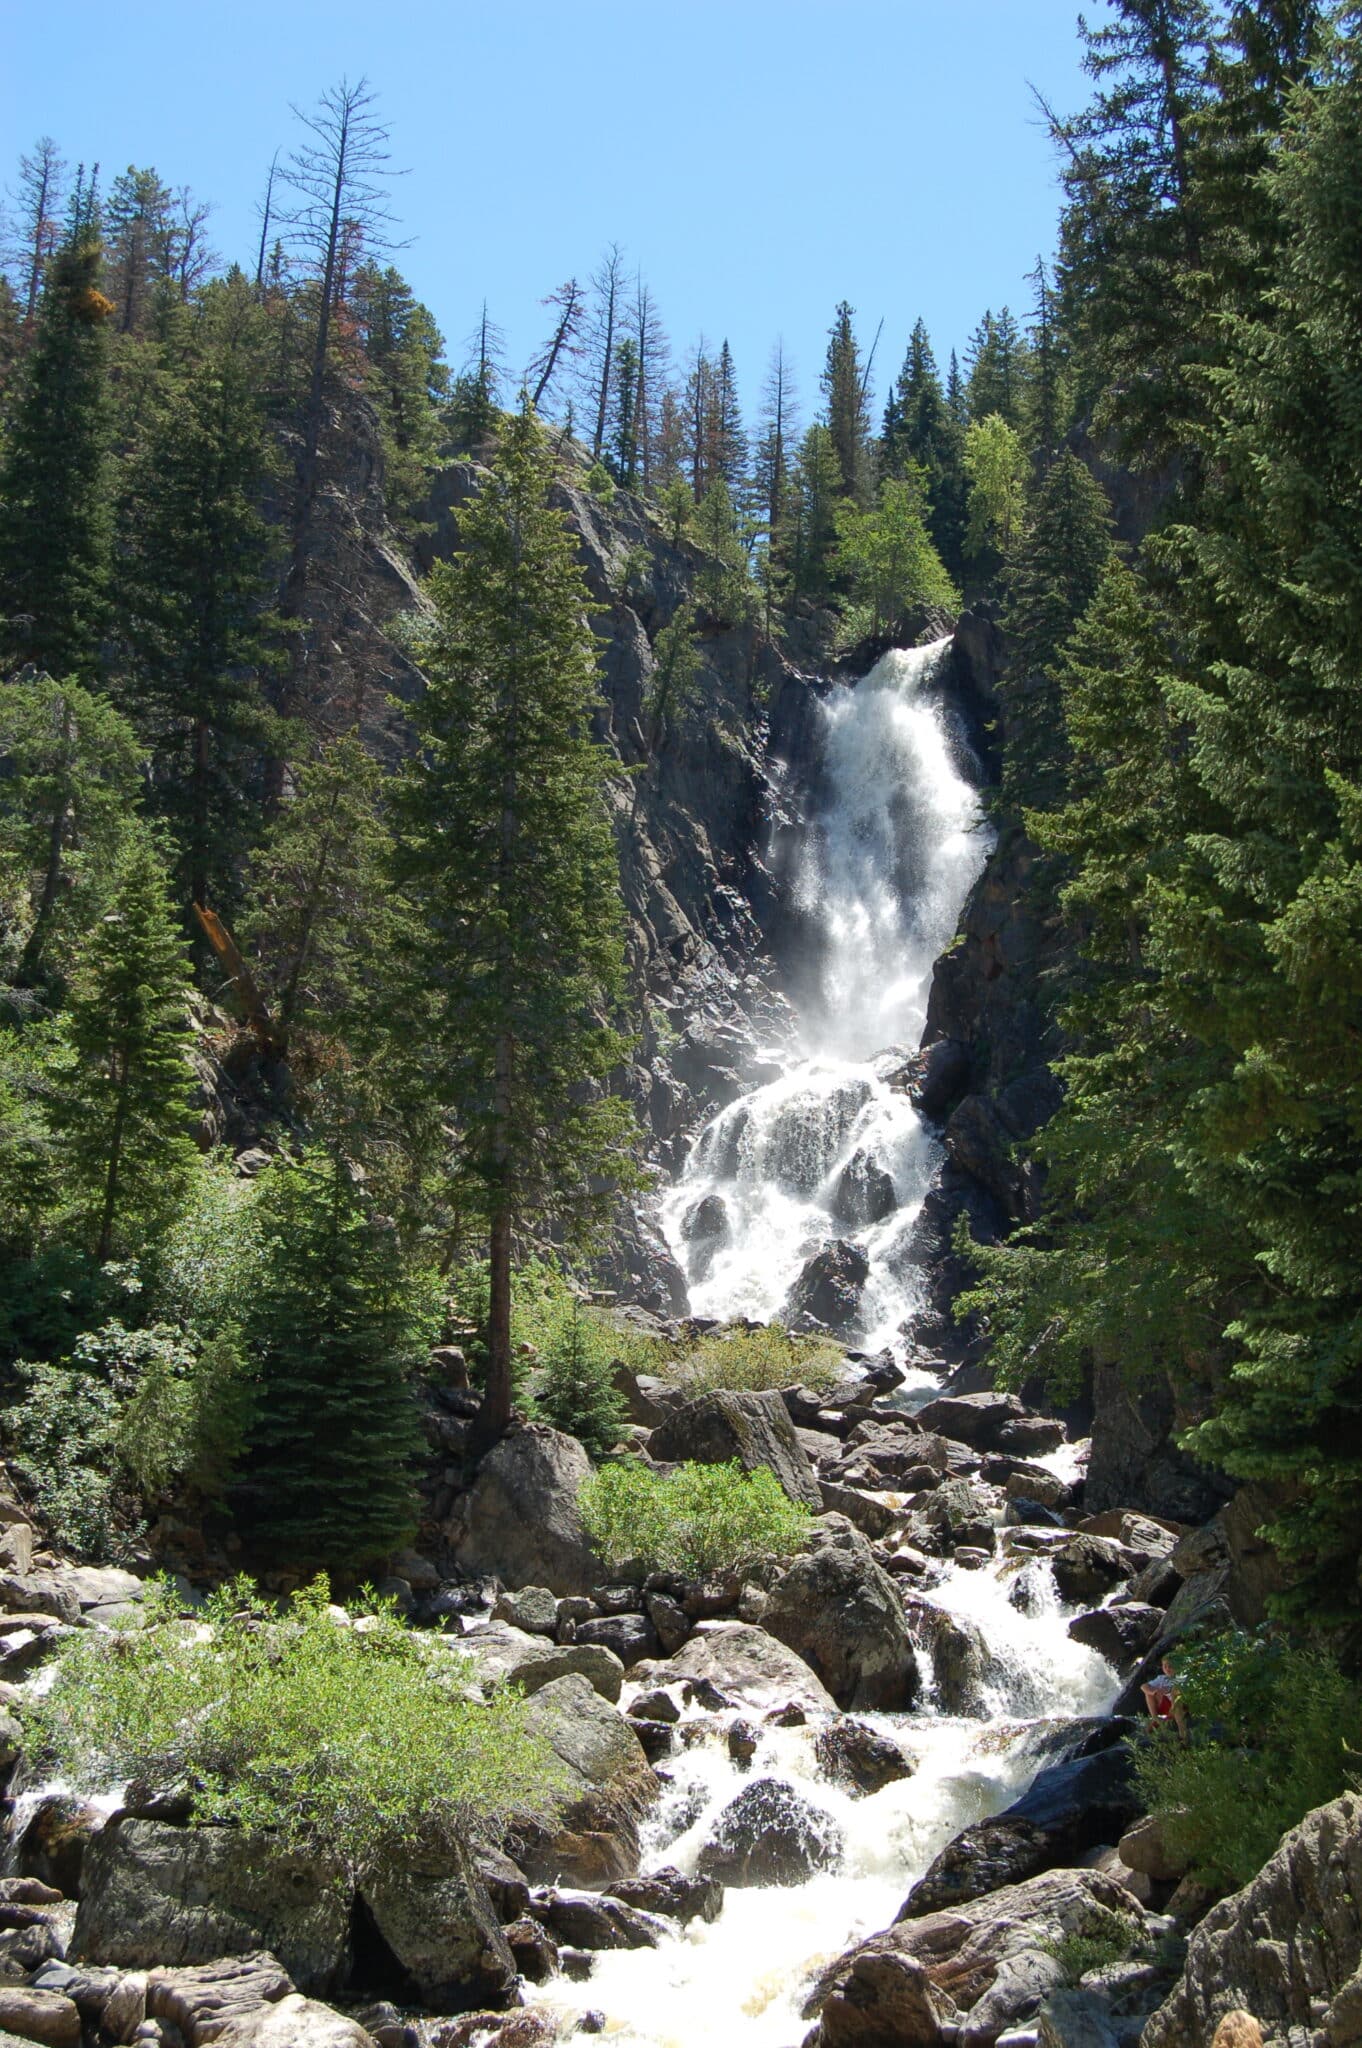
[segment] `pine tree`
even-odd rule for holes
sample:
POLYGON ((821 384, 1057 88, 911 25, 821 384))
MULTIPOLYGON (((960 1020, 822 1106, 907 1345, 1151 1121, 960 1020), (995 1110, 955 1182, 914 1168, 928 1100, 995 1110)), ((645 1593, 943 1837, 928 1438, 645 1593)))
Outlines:
POLYGON ((78 686, 40 675, 11 681, 0 692, 0 867, 11 909, 12 970, 28 985, 59 980, 75 932, 92 922, 132 816, 144 759, 133 730, 105 699, 78 686))
POLYGON ((432 316, 394 267, 363 263, 356 270, 351 295, 351 310, 371 373, 371 386, 378 402, 383 429, 386 471, 385 482, 389 505, 400 512, 419 498, 436 457, 442 411, 449 397, 449 372, 443 357, 443 339, 432 316))
POLYGON ((633 339, 626 335, 619 343, 615 356, 615 389, 612 426, 612 468, 617 480, 628 489, 634 488, 639 476, 640 456, 638 404, 639 354, 633 339))
POLYGON ((431 575, 434 620, 421 652, 429 687, 416 713, 423 743, 400 789, 395 875, 421 922, 407 953, 412 993, 401 1036, 419 1089, 446 1109, 455 1126, 446 1177, 452 1196, 483 1221, 490 1249, 489 1367, 483 1426, 492 1433, 505 1428, 511 1401, 510 1283, 514 1232, 532 1219, 550 1217, 566 1239, 583 1236, 609 1210, 614 1184, 630 1177, 631 1113, 603 1088, 623 1053, 624 1039, 604 1022, 623 994, 622 914, 616 855, 602 800, 612 760, 588 731, 597 695, 596 652, 586 588, 562 514, 548 503, 554 470, 542 433, 528 405, 507 430, 495 473, 460 517, 462 552, 431 575))
POLYGON ((493 433, 496 424, 504 375, 503 361, 505 338, 499 326, 489 318, 487 304, 484 300, 479 324, 466 344, 465 362, 452 387, 445 423, 455 451, 478 452, 493 433))
POLYGON ((409 1379, 430 1336, 412 1299, 416 1292, 392 1228, 368 1213, 349 1164, 334 1147, 318 1147, 268 1170, 255 1210, 261 1237, 260 1265, 246 1310, 243 1334, 256 1379, 252 1415, 239 1467, 235 1501, 251 1542, 264 1557, 302 1571, 324 1569, 346 1578, 372 1567, 411 1540, 416 1520, 414 1469, 421 1446, 409 1379))
POLYGON ((1026 347, 1014 316, 1006 306, 997 317, 987 310, 971 341, 967 359, 967 385, 969 420, 975 424, 996 414, 1011 428, 1018 429, 1022 421, 1026 398, 1029 365, 1026 347))
POLYGON ((263 756, 278 737, 262 691, 262 676, 276 661, 277 636, 267 602, 276 584, 275 537, 257 508, 272 467, 262 403, 267 321, 241 273, 211 288, 194 326, 193 354, 182 375, 164 388, 137 453, 125 470, 119 521, 126 548, 117 585, 122 658, 119 696, 154 752, 153 808, 168 820, 178 846, 177 881, 186 916, 193 903, 209 904, 230 915, 238 891, 240 859, 258 833, 263 797, 263 756))
POLYGON ((1005 626, 1010 642, 1008 673, 1000 689, 1008 722, 1003 797, 1016 808, 1054 810, 1062 794, 1066 752, 1060 682, 1065 645, 1099 589, 1112 557, 1111 514, 1103 488, 1076 457, 1065 451, 1033 487, 1026 525, 1010 568, 1005 626))
POLYGON ((966 484, 963 461, 964 434, 952 415, 942 388, 925 324, 919 319, 914 327, 886 418, 882 444, 882 464, 885 475, 902 477, 909 462, 918 465, 926 479, 931 535, 949 575, 956 580, 962 574, 966 507, 966 484))
POLYGON ((825 397, 827 426, 838 458, 842 495, 861 505, 868 502, 871 490, 870 430, 866 388, 867 377, 853 330, 853 308, 845 301, 838 304, 820 384, 825 397))
POLYGON ((791 575, 796 594, 818 601, 828 598, 832 588, 837 541, 836 508, 843 495, 841 463, 829 429, 819 422, 809 428, 802 441, 795 471, 793 496, 794 512, 790 542, 791 575))
POLYGON ((729 343, 726 338, 722 343, 714 378, 713 393, 714 416, 711 434, 713 450, 711 461, 713 473, 722 478, 735 502, 741 492, 747 463, 747 439, 742 423, 735 368, 729 343))
POLYGON ((62 1147, 67 1195, 88 1248, 101 1264, 116 1253, 139 1256, 176 1213, 197 1157, 191 1135, 191 1073, 187 1057, 186 958, 167 896, 164 865, 148 832, 128 833, 111 883, 107 913, 87 933, 73 967, 62 1028, 69 1066, 52 1121, 62 1147))
POLYGON ((593 1458, 603 1459, 620 1443, 628 1418, 627 1406, 615 1383, 615 1364, 610 1343, 583 1315, 580 1302, 574 1301, 572 1316, 542 1360, 542 1380, 535 1396, 535 1409, 556 1428, 576 1437, 593 1458))
POLYGON ((172 266, 168 259, 172 196, 153 169, 130 166, 113 181, 103 213, 109 295, 114 305, 114 322, 120 334, 133 334, 143 330, 157 286, 164 281, 172 266))
POLYGON ((99 243, 82 233, 57 252, 40 306, 35 338, 24 365, 0 461, 0 628, 13 656, 61 677, 89 678, 95 668, 105 620, 111 529, 108 457, 111 426, 107 384, 107 325, 113 308, 96 286, 102 260, 99 243))

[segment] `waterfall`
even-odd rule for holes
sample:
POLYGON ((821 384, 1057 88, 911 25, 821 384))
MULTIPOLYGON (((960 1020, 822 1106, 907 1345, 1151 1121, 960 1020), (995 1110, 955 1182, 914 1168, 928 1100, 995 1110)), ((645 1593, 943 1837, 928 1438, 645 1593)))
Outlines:
POLYGON ((849 1242, 866 1262, 854 1332, 871 1350, 898 1340, 915 1304, 910 1232, 938 1161, 939 1148, 891 1077, 920 1042, 933 963, 948 943, 989 846, 975 791, 962 771, 948 713, 932 687, 950 642, 890 652, 853 688, 836 692, 822 706, 826 798, 800 852, 792 891, 815 958, 804 963, 799 1047, 774 1053, 784 1071, 722 1111, 700 1133, 680 1180, 663 1201, 663 1228, 687 1274, 694 1313, 720 1318, 779 1316, 808 1261, 828 1242, 849 1242))

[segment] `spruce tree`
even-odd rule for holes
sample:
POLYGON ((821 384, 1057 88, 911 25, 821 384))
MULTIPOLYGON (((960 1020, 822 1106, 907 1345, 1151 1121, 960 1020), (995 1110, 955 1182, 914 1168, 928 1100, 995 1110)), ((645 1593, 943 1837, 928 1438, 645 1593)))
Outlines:
POLYGON ((374 1566, 410 1540, 416 1526, 414 1468, 421 1447, 410 1377, 430 1336, 417 1307, 419 1296, 391 1226, 369 1215, 350 1166, 335 1147, 319 1146, 269 1169, 256 1202, 261 1257, 244 1318, 243 1337, 255 1379, 252 1413, 238 1470, 236 1506, 253 1548, 276 1565, 349 1577, 374 1566))
POLYGON ((101 1264, 116 1253, 139 1256, 176 1213, 197 1156, 191 1131, 191 1084, 186 1007, 187 962, 167 895, 164 864, 148 831, 129 832, 111 882, 107 911, 86 935, 72 970, 61 1030, 67 1056, 65 1077, 52 1116, 63 1159, 68 1197, 86 1247, 101 1264))
POLYGON ((791 578, 795 594, 817 601, 826 600, 832 589, 837 541, 836 509, 842 494, 842 467, 829 429, 819 422, 808 428, 801 444, 793 481, 793 509, 788 546, 791 578))
POLYGON ((460 517, 462 552, 434 570, 428 588, 435 615, 420 652, 429 687, 416 712, 422 743, 399 790, 395 878, 418 921, 406 953, 409 993, 399 1052, 418 1091, 448 1112, 452 1132, 444 1176, 453 1202, 482 1221, 490 1254, 489 1364, 483 1428, 498 1433, 509 1419, 511 1396, 510 1282, 516 1229, 549 1218, 566 1241, 580 1241, 608 1213, 619 1183, 631 1179, 632 1116, 624 1102, 605 1091, 627 1043, 608 1021, 623 995, 622 911, 616 853, 603 802, 612 759, 589 733, 597 696, 597 658, 587 591, 563 515, 549 501, 554 469, 544 437, 528 405, 508 428, 496 469, 460 517))
POLYGON ((867 407, 866 375, 854 333, 852 308, 845 300, 838 305, 830 334, 821 384, 825 399, 827 427, 838 459, 842 495, 861 505, 868 502, 872 487, 869 418, 867 407))
POLYGON ((258 505, 273 467, 262 408, 267 321, 240 272, 210 289, 196 319, 188 364, 163 389, 123 478, 119 519, 126 552, 120 566, 117 607, 122 670, 116 693, 152 749, 152 808, 167 820, 178 848, 177 883, 186 921, 195 902, 232 915, 238 897, 241 860, 259 831, 263 799, 263 757, 281 738, 265 700, 263 677, 282 660, 269 601, 276 583, 278 548, 258 505))
POLYGON ((111 424, 107 385, 107 329, 113 306, 98 288, 102 257, 98 241, 82 228, 62 245, 52 263, 0 456, 0 631, 12 656, 59 677, 90 678, 96 667, 105 618, 112 527, 108 467, 111 424))

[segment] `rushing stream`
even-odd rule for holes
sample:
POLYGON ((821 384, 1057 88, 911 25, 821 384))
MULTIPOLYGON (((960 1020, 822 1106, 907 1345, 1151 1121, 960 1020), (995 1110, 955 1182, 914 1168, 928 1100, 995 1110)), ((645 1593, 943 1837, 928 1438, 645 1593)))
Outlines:
MULTIPOLYGON (((913 1306, 915 1276, 906 1246, 940 1148, 890 1077, 920 1041, 933 962, 948 943, 989 844, 950 715, 932 686, 946 642, 887 654, 860 684, 825 701, 825 800, 803 848, 795 888, 818 951, 801 1016, 802 1042, 779 1076, 722 1110, 701 1133, 665 1208, 665 1228, 688 1273, 694 1312, 719 1317, 778 1315, 806 1260, 830 1239, 851 1239, 869 1259, 859 1335, 869 1349, 896 1341, 913 1306)), ((1043 1761, 1038 1723, 1108 1709, 1116 1675, 1100 1657, 1070 1640, 1046 1570, 1024 1614, 1008 1598, 1020 1562, 1003 1547, 985 1570, 949 1566, 927 1599, 981 1629, 989 1658, 979 1718, 939 1712, 929 1686, 912 1714, 866 1716, 913 1760, 913 1775, 869 1797, 852 1797, 817 1772, 813 1728, 767 1728, 747 1774, 730 1760, 721 1730, 680 1751, 666 1766, 672 1782, 646 1830, 644 1869, 671 1864, 689 1872, 718 1814, 755 1775, 781 1778, 837 1822, 846 1845, 840 1866, 797 1887, 730 1888, 715 1924, 695 1923, 656 1950, 602 1952, 586 1985, 556 1984, 547 1997, 565 2016, 595 2009, 618 2048, 790 2048, 807 2030, 798 2013, 811 1971, 857 1938, 889 1925, 912 1884, 958 1830, 1003 1809, 1026 1788, 1043 1761)), ((907 1386, 897 1399, 911 1409, 930 1389, 907 1386)))
POLYGON ((914 1304, 914 1274, 907 1250, 911 1229, 937 1162, 939 1148, 891 1077, 920 1041, 933 963, 947 944, 989 846, 974 790, 961 768, 962 747, 933 683, 949 643, 889 652, 854 689, 837 691, 823 704, 826 799, 801 851, 794 892, 817 952, 794 1055, 780 1048, 781 1077, 741 1097, 706 1125, 663 1209, 664 1228, 688 1276, 693 1312, 721 1318, 778 1316, 805 1263, 826 1241, 851 1240, 869 1259, 859 1337, 872 1350, 895 1340, 914 1304))

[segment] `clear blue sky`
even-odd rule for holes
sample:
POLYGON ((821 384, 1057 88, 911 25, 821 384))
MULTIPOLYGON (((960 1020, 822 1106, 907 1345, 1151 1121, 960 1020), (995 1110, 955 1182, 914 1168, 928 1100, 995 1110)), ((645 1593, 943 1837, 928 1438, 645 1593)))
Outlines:
POLYGON ((614 239, 649 280, 678 356, 700 334, 730 340, 749 402, 778 333, 794 361, 807 418, 834 303, 848 297, 864 341, 885 318, 874 382, 881 399, 917 315, 926 318, 943 368, 987 306, 1026 307, 1025 273, 1052 248, 1057 201, 1054 156, 1029 100, 1028 79, 1064 108, 1085 98, 1075 26, 1079 0, 389 0, 57 0, 51 9, 0 0, 6 56, 0 78, 0 126, 9 159, 43 132, 53 134, 70 160, 100 161, 104 179, 134 160, 214 201, 213 238, 219 251, 249 261, 256 237, 254 210, 273 148, 294 140, 290 101, 306 105, 340 75, 369 75, 392 127, 398 202, 412 245, 396 259, 439 321, 456 362, 484 295, 507 334, 512 368, 522 367, 548 320, 538 301, 567 275, 586 273, 614 239))

